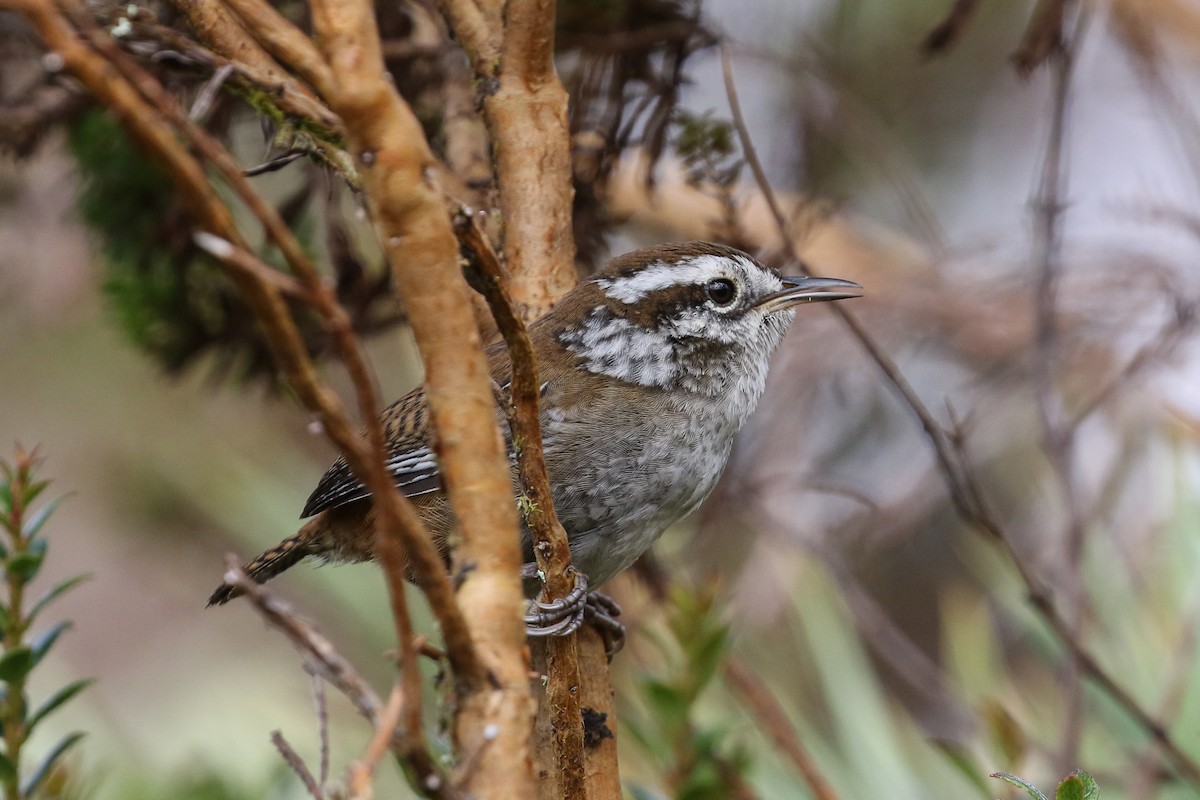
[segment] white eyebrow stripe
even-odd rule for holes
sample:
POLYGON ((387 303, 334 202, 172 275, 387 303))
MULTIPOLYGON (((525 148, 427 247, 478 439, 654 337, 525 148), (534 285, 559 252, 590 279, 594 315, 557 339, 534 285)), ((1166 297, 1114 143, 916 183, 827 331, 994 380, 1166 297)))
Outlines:
POLYGON ((596 282, 608 297, 626 304, 636 303, 648 294, 674 285, 699 284, 721 277, 731 277, 731 272, 744 278, 752 267, 743 258, 704 254, 676 263, 659 261, 630 276, 613 279, 600 279, 596 282))

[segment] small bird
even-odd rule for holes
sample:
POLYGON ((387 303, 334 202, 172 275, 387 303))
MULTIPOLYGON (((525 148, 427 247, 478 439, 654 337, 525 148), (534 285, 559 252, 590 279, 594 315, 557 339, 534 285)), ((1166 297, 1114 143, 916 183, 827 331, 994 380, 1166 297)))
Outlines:
MULTIPOLYGON (((861 297, 863 287, 849 280, 809 277, 783 277, 741 251, 711 242, 658 245, 622 255, 565 295, 555 307, 528 328, 542 381, 541 416, 545 457, 555 508, 567 533, 574 566, 594 589, 633 563, 671 525, 695 510, 715 486, 730 454, 734 438, 756 406, 765 386, 769 357, 783 337, 800 303, 861 297)), ((373 559, 373 514, 370 494, 341 458, 326 471, 300 515, 309 519, 298 532, 245 565, 247 575, 263 583, 309 556, 332 562, 355 562, 373 559)), ((388 447, 387 466, 400 490, 411 499, 445 556, 454 522, 433 450, 425 392, 418 387, 388 407, 382 415, 388 447)), ((563 625, 562 603, 535 607, 525 619, 532 635, 573 631, 579 622, 563 625)), ((499 385, 507 385, 509 365, 504 342, 487 349, 492 378, 499 385)), ((531 597, 537 589, 529 531, 522 527, 526 585, 531 597)), ((222 604, 240 592, 225 584, 215 591, 208 604, 222 604)))

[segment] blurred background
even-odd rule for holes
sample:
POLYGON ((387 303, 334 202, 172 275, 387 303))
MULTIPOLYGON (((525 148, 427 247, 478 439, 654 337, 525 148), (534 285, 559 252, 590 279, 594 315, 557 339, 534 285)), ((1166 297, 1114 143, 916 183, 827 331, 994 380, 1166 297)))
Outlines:
MULTIPOLYGON (((938 424, 950 460, 940 463, 920 420, 844 323, 824 308, 801 309, 721 484, 699 515, 666 534, 650 562, 612 584, 632 634, 615 662, 622 778, 633 797, 820 797, 746 693, 745 672, 770 692, 833 795, 851 799, 1011 797, 989 772, 1013 772, 1047 788, 1075 767, 1092 772, 1108 798, 1187 798, 1198 792, 1029 600, 1050 597, 1072 640, 1192 759, 1200 760, 1198 450, 1200 387, 1194 320, 1200 292, 1200 3, 1190 0, 1081 0, 1064 3, 927 0, 790 0, 592 3, 562 0, 560 69, 573 94, 580 197, 575 218, 583 268, 642 243, 719 237, 783 266, 789 261, 734 130, 717 41, 726 42, 746 127, 788 217, 789 233, 813 273, 859 280, 867 292, 850 310, 938 424), (1065 48, 1036 63, 1039 19, 1062 8, 1065 48), (964 516, 951 485, 976 492, 964 516)), ((249 326, 198 266, 180 222, 115 129, 51 71, 36 40, 15 14, 0 14, 0 445, 40 445, 55 492, 71 495, 50 521, 46 583, 85 571, 93 577, 55 609, 75 622, 30 686, 35 696, 80 676, 99 680, 43 731, 47 742, 68 729, 90 732, 71 761, 74 786, 86 797, 304 797, 268 739, 278 728, 307 759, 318 751, 309 679, 293 649, 244 606, 203 609, 229 551, 250 556, 293 531, 305 498, 335 454, 296 403, 275 385, 249 326)), ((355 297, 385 396, 394 398, 419 381, 419 364, 354 201, 318 169, 296 166, 256 178, 328 257, 344 297, 355 297)), ((391 624, 374 566, 295 569, 275 584, 381 687, 388 683, 391 624)), ((400 88, 419 107, 429 16, 418 6, 382 10, 400 88)), ((270 157, 254 115, 228 97, 210 115, 249 167, 270 157)), ((335 772, 359 754, 370 733, 339 698, 331 697, 335 772)), ((383 769, 379 796, 405 796, 399 777, 383 769)), ((204 82, 182 69, 175 87, 186 96, 204 82)))

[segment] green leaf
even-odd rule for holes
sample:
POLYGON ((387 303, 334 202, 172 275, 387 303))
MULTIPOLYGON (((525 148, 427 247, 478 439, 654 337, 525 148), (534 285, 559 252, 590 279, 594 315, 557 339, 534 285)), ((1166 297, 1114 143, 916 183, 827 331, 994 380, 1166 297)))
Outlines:
POLYGON ((75 732, 62 739, 47 755, 33 773, 21 787, 21 796, 26 797, 31 797, 40 785, 50 773, 62 755, 86 734, 80 732, 75 732))
POLYGON ((1025 790, 1033 800, 1048 800, 1042 792, 1025 780, 1011 774, 1000 772, 992 773, 991 777, 999 779, 1025 790))
POLYGON ((48 715, 60 707, 84 689, 91 685, 95 681, 92 679, 84 679, 72 683, 59 690, 43 702, 29 716, 26 722, 26 734, 30 734, 39 722, 48 715))
POLYGON ((50 480, 41 480, 29 484, 26 489, 23 499, 26 509, 33 504, 37 498, 49 484, 50 480))
POLYGON ((1099 800, 1100 794, 1099 788, 1095 781, 1088 773, 1077 769, 1061 782, 1056 791, 1055 800, 1099 800))
POLYGON ((37 636, 31 644, 34 664, 40 662, 63 632, 72 626, 71 620, 62 620, 37 636))
POLYGON ((690 707, 688 700, 678 689, 657 679, 647 679, 644 684, 646 697, 655 710, 655 714, 664 725, 676 726, 681 724, 687 720, 690 707))
POLYGON ((1058 786, 1055 795, 1055 800, 1085 800, 1083 783, 1077 776, 1071 775, 1062 781, 1058 786))
POLYGON ((65 580, 47 591, 32 604, 26 614, 26 619, 29 623, 49 604, 65 593, 91 578, 91 574, 84 573, 65 580))
POLYGON ((38 533, 50 516, 69 495, 61 495, 50 500, 27 518, 23 527, 22 534, 26 539, 33 539, 38 533))
POLYGON ((40 569, 45 557, 46 547, 45 541, 40 539, 31 542, 27 550, 14 554, 8 561, 7 570, 10 575, 23 582, 28 582, 34 578, 40 569))
POLYGON ((23 679, 36 663, 31 649, 22 645, 12 649, 0 656, 0 680, 11 683, 23 679))
POLYGON ((6 754, 0 753, 0 780, 9 781, 17 777, 17 768, 6 754))
POLYGON ((6 479, 0 483, 0 513, 7 517, 11 514, 12 506, 11 483, 11 478, 6 468, 6 479))

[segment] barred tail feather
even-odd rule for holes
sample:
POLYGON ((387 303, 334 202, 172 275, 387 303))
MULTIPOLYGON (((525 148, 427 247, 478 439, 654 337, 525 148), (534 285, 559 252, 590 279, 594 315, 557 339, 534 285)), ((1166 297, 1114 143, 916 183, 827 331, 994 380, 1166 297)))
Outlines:
MULTIPOLYGON (((276 546, 264 552, 245 565, 243 569, 256 583, 264 583, 293 566, 308 556, 317 554, 320 550, 308 535, 303 531, 286 539, 276 546)), ((229 584, 223 584, 209 597, 208 606, 221 605, 243 594, 242 590, 229 584)))

